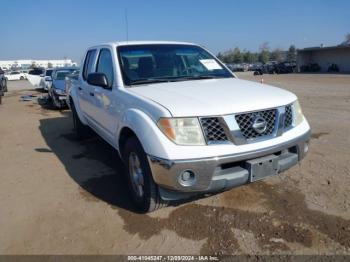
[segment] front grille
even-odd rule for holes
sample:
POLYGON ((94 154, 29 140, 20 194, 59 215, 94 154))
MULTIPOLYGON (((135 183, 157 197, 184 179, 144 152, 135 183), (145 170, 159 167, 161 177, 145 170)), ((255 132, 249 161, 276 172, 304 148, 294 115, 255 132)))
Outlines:
POLYGON ((252 139, 272 134, 274 130, 275 126, 276 118, 276 109, 269 109, 271 110, 266 110, 247 113, 239 114, 235 116, 235 118, 239 127, 244 138, 248 139, 252 139), (264 118, 267 123, 267 125, 266 129, 263 133, 259 133, 254 130, 252 126, 255 119, 255 118, 259 116, 263 118, 264 118))
POLYGON ((212 117, 208 118, 201 118, 201 123, 207 143, 211 143, 228 141, 228 139, 222 126, 222 125, 217 117, 212 117))
POLYGON ((292 126, 293 120, 293 116, 292 105, 287 105, 285 108, 285 113, 284 128, 290 128, 288 127, 292 126))

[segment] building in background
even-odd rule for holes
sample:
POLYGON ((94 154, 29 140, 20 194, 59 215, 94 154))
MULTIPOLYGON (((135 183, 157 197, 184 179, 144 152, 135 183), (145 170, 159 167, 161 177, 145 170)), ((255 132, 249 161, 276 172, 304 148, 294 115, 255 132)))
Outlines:
POLYGON ((297 67, 300 72, 335 72, 350 73, 350 43, 345 42, 340 45, 336 46, 326 47, 321 46, 319 47, 313 47, 301 49, 297 51, 297 67))
POLYGON ((14 60, 0 61, 0 66, 3 70, 20 69, 26 69, 34 67, 42 67, 47 68, 52 67, 52 68, 56 67, 73 66, 77 66, 77 63, 74 62, 70 59, 65 59, 61 60, 14 60))

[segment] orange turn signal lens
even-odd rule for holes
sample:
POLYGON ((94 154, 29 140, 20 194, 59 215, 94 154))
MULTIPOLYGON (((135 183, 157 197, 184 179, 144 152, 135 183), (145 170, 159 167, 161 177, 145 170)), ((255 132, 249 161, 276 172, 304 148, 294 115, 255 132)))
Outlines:
POLYGON ((175 141, 175 134, 169 119, 165 118, 161 118, 158 123, 159 128, 160 128, 167 137, 174 141, 175 141))

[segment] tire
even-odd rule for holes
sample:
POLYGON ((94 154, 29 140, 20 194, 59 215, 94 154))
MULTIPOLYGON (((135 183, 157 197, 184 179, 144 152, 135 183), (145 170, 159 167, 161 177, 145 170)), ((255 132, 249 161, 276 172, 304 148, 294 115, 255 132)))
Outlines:
POLYGON ((125 165, 125 173, 132 200, 138 212, 143 213, 151 212, 166 206, 167 202, 162 200, 159 194, 158 187, 155 183, 153 179, 151 170, 149 166, 146 154, 143 149, 141 144, 136 137, 132 137, 127 140, 123 149, 123 158, 125 165), (139 179, 135 179, 135 174, 134 170, 132 166, 135 159, 135 155, 139 162, 139 166, 141 170, 142 175, 141 184, 139 179), (137 187, 135 184, 135 180, 139 180, 141 185, 137 187), (142 189, 142 194, 140 194, 140 186, 142 189))
POLYGON ((87 126, 82 123, 77 113, 75 106, 73 102, 71 102, 71 106, 73 122, 74 131, 78 140, 82 140, 88 138, 92 135, 92 130, 87 126))
POLYGON ((24 80, 24 77, 22 76, 21 75, 20 80, 24 80))

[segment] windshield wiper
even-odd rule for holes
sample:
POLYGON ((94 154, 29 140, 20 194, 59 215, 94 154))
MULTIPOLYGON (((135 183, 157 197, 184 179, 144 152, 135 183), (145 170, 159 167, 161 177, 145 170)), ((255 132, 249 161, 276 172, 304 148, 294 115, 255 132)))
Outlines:
POLYGON ((154 78, 150 78, 148 79, 142 79, 134 81, 131 82, 130 85, 145 84, 152 83, 156 83, 169 82, 172 80, 166 79, 160 79, 154 78))
POLYGON ((172 81, 179 81, 192 80, 196 80, 211 79, 222 78, 226 78, 226 76, 221 76, 205 75, 199 75, 197 76, 186 76, 172 79, 172 81))
POLYGON ((193 80, 211 79, 222 78, 226 78, 226 76, 222 76, 204 75, 200 75, 196 76, 189 76, 170 78, 155 78, 143 79, 132 81, 129 85, 147 84, 152 83, 174 82, 180 81, 193 80))
POLYGON ((185 77, 183 78, 191 80, 202 79, 212 79, 216 78, 216 76, 208 75, 200 75, 196 76, 192 76, 185 77))

